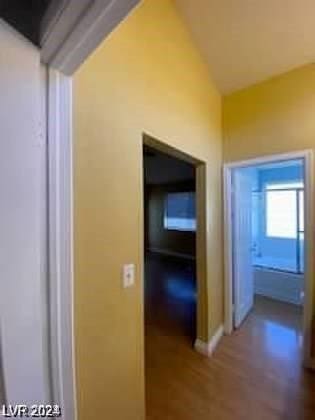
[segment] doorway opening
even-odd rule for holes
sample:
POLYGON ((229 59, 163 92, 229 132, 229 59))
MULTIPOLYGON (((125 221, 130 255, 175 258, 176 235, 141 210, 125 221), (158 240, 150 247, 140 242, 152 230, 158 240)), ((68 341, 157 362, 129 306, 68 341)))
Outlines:
POLYGON ((197 222, 196 209, 196 169, 192 164, 148 146, 144 146, 143 151, 144 173, 144 228, 145 272, 145 325, 147 338, 156 331, 160 332, 162 336, 171 336, 183 339, 193 345, 196 338, 197 310, 196 237, 197 222))
POLYGON ((311 223, 310 194, 310 156, 307 152, 288 156, 259 159, 226 165, 225 170, 225 206, 226 228, 225 236, 226 246, 226 299, 225 328, 227 333, 243 327, 246 323, 257 322, 264 326, 263 331, 270 348, 279 355, 283 349, 288 357, 298 355, 298 361, 307 363, 310 357, 309 335, 311 322, 311 280, 309 259, 311 223))
POLYGON ((143 218, 144 270, 145 354, 146 404, 148 417, 160 417, 161 402, 177 380, 169 366, 173 367, 181 360, 188 362, 196 356, 193 344, 198 352, 197 343, 206 343, 208 339, 209 324, 207 294, 207 254, 206 239, 207 235, 206 222, 206 163, 145 134, 143 134, 143 218), (159 391, 164 390, 164 394, 159 391))

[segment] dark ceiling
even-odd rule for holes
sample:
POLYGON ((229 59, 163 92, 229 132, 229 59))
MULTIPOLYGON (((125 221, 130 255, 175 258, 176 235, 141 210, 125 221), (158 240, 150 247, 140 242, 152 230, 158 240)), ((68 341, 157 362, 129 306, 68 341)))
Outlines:
POLYGON ((43 16, 49 5, 52 0, 0 0, 0 17, 6 21, 35 44, 39 46, 40 40, 40 23, 43 16))
POLYGON ((145 184, 150 185, 159 185, 178 182, 191 181, 195 179, 195 168, 192 164, 156 150, 145 145, 143 149, 144 159, 144 176, 145 184))

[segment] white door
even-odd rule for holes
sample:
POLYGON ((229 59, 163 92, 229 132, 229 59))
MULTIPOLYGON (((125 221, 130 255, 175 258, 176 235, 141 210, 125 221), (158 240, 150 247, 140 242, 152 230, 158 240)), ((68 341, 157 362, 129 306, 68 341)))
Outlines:
POLYGON ((41 84, 39 51, 0 19, 0 331, 1 361, 5 395, 7 404, 21 404, 46 403, 49 399, 48 374, 47 307, 45 261, 45 195, 43 191, 45 151, 45 142, 40 129, 41 114, 40 97, 41 84))
POLYGON ((233 189, 234 193, 233 206, 233 240, 234 292, 234 324, 237 329, 239 327, 253 306, 254 296, 253 274, 252 261, 252 194, 253 176, 250 169, 236 169, 233 175, 233 189))

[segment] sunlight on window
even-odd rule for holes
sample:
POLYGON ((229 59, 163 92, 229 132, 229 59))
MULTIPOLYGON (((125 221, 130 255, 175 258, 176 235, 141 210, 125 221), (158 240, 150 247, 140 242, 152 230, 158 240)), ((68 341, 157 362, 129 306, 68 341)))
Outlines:
POLYGON ((297 207, 296 192, 291 190, 270 190, 268 189, 266 193, 266 229, 268 237, 288 238, 297 239, 297 207))

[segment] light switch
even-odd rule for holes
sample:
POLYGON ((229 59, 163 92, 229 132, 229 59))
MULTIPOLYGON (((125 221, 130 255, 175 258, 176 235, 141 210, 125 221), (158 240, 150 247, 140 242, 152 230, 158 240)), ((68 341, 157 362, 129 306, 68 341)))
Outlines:
POLYGON ((135 282, 135 265, 133 264, 125 264, 123 267, 123 286, 124 288, 128 288, 133 286, 135 282))

